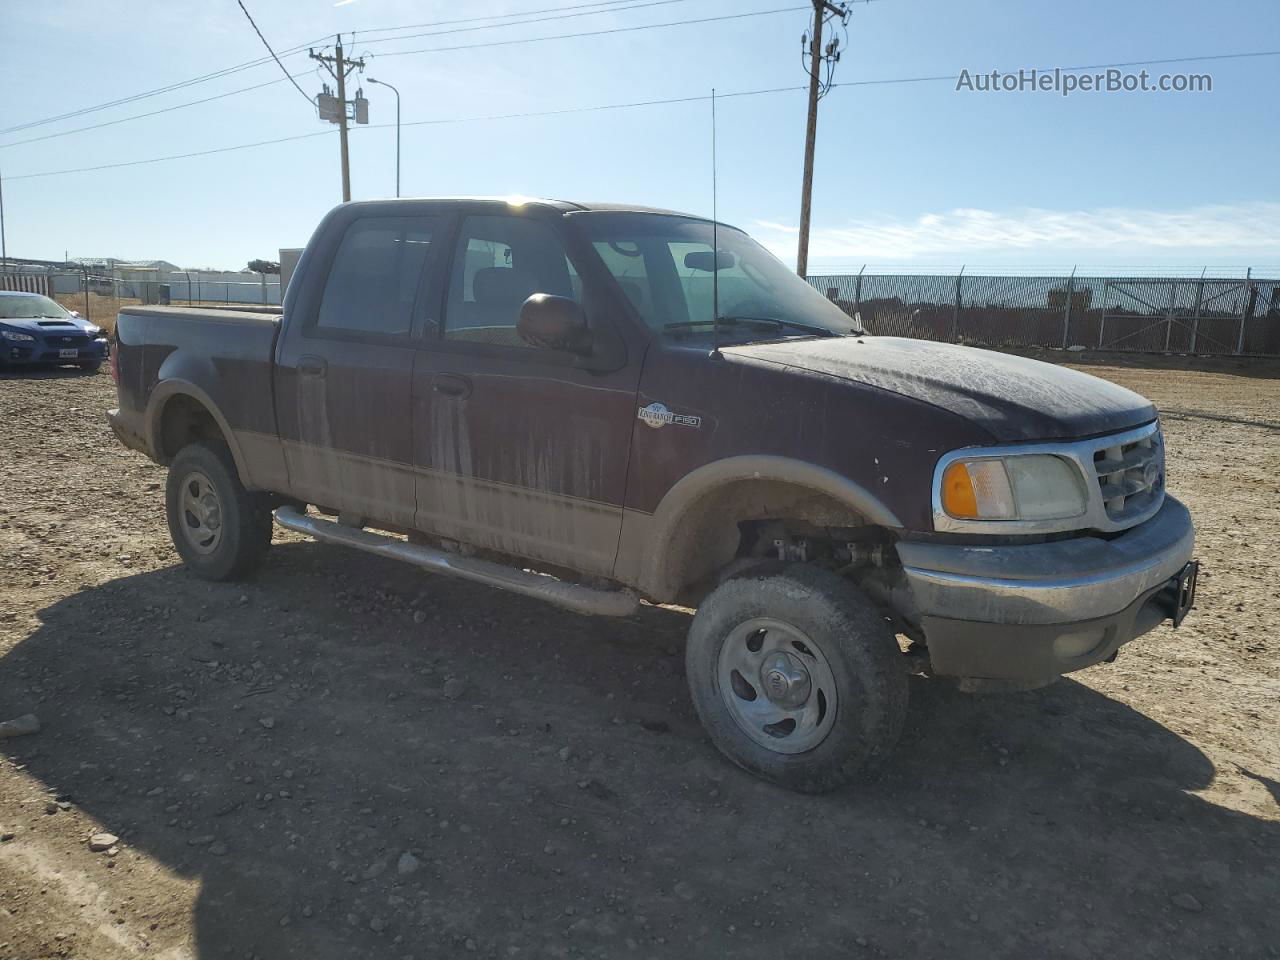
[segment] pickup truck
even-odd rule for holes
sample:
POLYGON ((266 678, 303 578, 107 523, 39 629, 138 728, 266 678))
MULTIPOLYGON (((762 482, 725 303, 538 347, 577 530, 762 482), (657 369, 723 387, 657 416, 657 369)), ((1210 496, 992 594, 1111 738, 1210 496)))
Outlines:
POLYGON ((165 507, 176 552, 195 575, 217 580, 246 576, 269 548, 273 523, 318 539, 544 599, 580 614, 630 616, 641 602, 695 607, 686 647, 686 675, 697 712, 715 746, 743 768, 789 788, 817 793, 863 775, 892 750, 906 714, 910 673, 953 679, 966 689, 1029 689, 1115 656, 1120 647, 1169 619, 1179 623, 1195 599, 1194 529, 1187 508, 1167 493, 1161 427, 1154 405, 1130 391, 1064 367, 962 346, 873 335, 741 231, 696 217, 638 207, 474 198, 348 202, 326 215, 303 253, 280 312, 128 306, 120 311, 111 359, 120 405, 108 415, 118 440, 169 468, 165 507))

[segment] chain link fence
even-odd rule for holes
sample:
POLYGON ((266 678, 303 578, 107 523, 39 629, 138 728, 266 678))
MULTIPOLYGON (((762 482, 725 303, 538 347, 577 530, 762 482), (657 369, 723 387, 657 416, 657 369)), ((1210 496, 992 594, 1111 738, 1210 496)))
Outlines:
POLYGON ((863 274, 810 276, 807 281, 851 316, 858 312, 868 332, 999 348, 1084 346, 1091 349, 1209 355, 1280 356, 1280 280, 1252 278, 1109 277, 863 274))
POLYGON ((90 267, 75 269, 11 264, 0 270, 0 290, 19 290, 44 294, 93 323, 113 332, 116 316, 122 306, 148 304, 190 306, 205 304, 232 305, 277 305, 281 303, 279 277, 265 275, 253 280, 228 280, 225 275, 199 271, 162 272, 150 271, 150 276, 90 267))

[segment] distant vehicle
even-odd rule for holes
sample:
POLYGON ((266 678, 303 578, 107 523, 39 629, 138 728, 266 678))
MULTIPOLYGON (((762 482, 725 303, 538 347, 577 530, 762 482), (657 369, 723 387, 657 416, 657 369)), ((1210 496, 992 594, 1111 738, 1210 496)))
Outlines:
POLYGON ((803 791, 826 790, 854 777, 890 751, 906 716, 909 671, 956 679, 968 689, 1030 688, 1115 656, 1124 643, 1191 609, 1196 577, 1192 517, 1165 489, 1165 452, 1156 409, 1142 396, 1074 370, 995 352, 909 339, 873 336, 741 231, 685 215, 620 206, 454 199, 347 203, 326 216, 305 250, 279 313, 124 306, 113 361, 120 406, 108 416, 118 439, 168 467, 167 518, 177 552, 194 574, 219 581, 248 573, 270 545, 273 522, 320 539, 536 597, 582 613, 632 615, 640 600, 696 607, 685 652, 693 703, 713 741, 732 760, 763 778, 803 791))
POLYGON ((45 296, 27 292, 0 291, 0 368, 55 364, 74 364, 88 371, 96 371, 109 354, 108 342, 102 329, 45 296))

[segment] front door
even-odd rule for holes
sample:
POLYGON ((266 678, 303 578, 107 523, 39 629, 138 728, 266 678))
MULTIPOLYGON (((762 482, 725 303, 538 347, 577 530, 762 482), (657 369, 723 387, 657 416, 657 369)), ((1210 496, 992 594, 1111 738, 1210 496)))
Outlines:
POLYGON ((304 500, 374 521, 407 527, 413 526, 416 494, 413 470, 411 389, 416 346, 432 320, 424 290, 436 259, 434 242, 442 223, 439 217, 356 216, 348 223, 329 264, 322 296, 291 321, 278 359, 277 394, 279 425, 293 492, 304 500))
POLYGON ((421 529, 496 551, 604 575, 612 573, 620 533, 630 439, 640 367, 640 352, 622 348, 612 370, 589 370, 572 354, 526 345, 515 332, 521 304, 534 292, 567 296, 585 304, 594 335, 621 346, 606 297, 584 290, 580 274, 567 254, 558 216, 514 214, 466 216, 462 219, 452 253, 443 326, 437 340, 424 342, 414 370, 414 456, 418 469, 418 525, 421 529))

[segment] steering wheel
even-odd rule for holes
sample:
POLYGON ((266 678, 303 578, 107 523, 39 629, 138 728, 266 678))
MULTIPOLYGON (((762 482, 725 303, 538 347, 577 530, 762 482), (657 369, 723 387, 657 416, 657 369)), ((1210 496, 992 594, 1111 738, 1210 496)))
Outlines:
POLYGON ((624 249, 619 241, 611 240, 607 240, 608 244, 611 249, 622 256, 630 258, 637 258, 642 255, 642 251, 638 244, 634 241, 622 241, 622 243, 629 243, 635 249, 631 250, 624 249))

